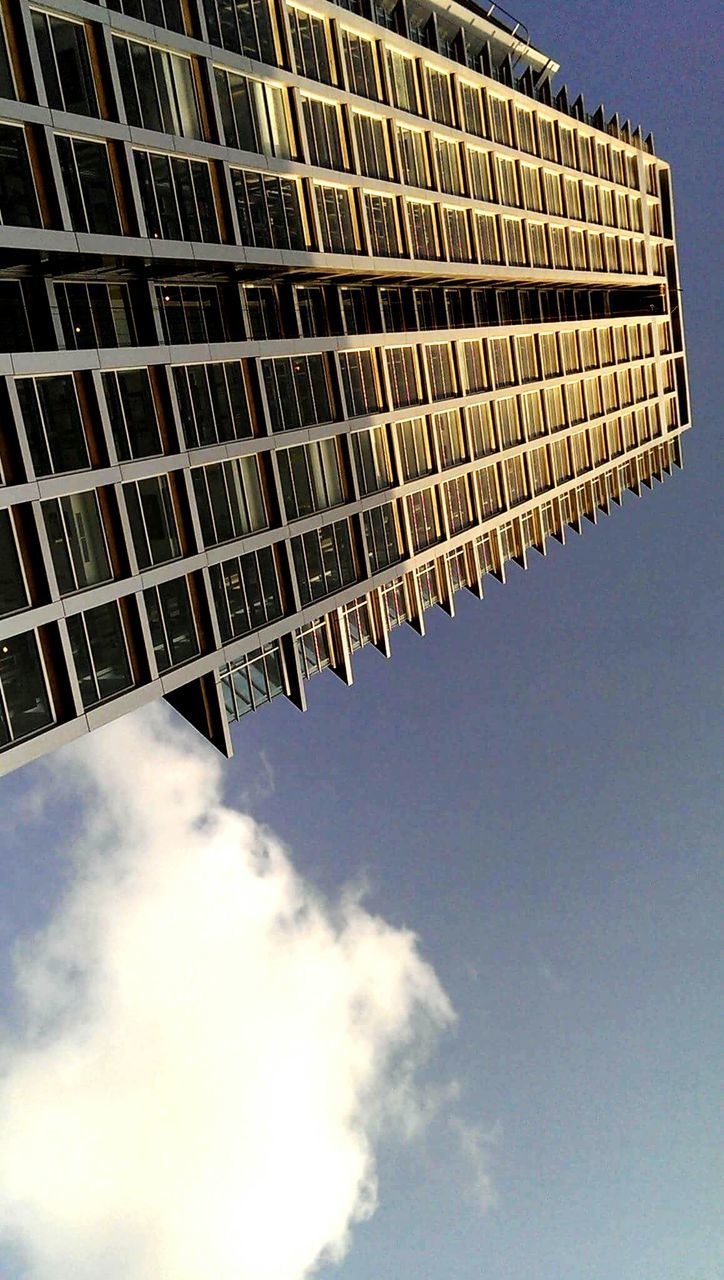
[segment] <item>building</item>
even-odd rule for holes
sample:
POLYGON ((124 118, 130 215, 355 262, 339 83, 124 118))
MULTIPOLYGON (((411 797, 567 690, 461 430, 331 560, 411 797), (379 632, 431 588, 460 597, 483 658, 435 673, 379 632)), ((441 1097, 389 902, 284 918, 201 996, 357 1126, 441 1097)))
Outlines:
POLYGON ((557 69, 494 4, 484 12, 471 0, 269 0, 0 1, 0 769, 9 769, 162 695, 224 753, 231 753, 230 722, 282 693, 304 709, 306 680, 327 666, 350 683, 353 651, 369 642, 389 655, 391 632, 404 620, 423 633, 425 612, 435 603, 452 614, 461 587, 482 596, 484 580, 545 547, 681 465, 681 439, 689 414, 669 168, 640 131, 551 87, 557 69))

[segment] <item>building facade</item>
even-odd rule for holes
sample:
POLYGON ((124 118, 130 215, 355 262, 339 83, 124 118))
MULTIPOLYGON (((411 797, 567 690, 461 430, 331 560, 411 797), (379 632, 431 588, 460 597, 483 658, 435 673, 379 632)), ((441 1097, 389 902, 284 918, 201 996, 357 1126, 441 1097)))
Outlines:
POLYGON ((484 578, 547 548, 678 466, 689 410, 669 168, 639 131, 551 86, 557 68, 502 11, 456 0, 301 0, 0 1, 0 771, 7 770, 162 695, 223 752, 231 754, 230 723, 281 694, 304 710, 306 681, 327 666, 351 683, 353 652, 369 642, 389 656, 391 632, 405 621, 424 634, 425 611, 437 604, 450 613, 463 586, 482 597, 484 578))

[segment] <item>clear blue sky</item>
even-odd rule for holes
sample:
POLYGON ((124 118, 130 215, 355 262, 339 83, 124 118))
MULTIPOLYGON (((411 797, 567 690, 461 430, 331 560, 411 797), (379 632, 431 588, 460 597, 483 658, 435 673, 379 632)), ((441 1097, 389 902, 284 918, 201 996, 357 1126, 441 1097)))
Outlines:
MULTIPOLYGON (((715 4, 528 3, 518 6, 536 44, 557 59, 571 91, 654 132, 658 152, 672 163, 694 423, 684 440, 685 470, 576 537, 489 590, 485 603, 459 596, 457 619, 428 614, 428 637, 396 631, 391 663, 372 651, 357 656, 352 690, 326 675, 309 686, 309 714, 279 704, 236 729, 237 757, 226 772, 229 799, 251 790, 254 811, 290 844, 297 868, 330 893, 363 869, 371 886, 368 905, 388 921, 413 928, 460 1016, 457 1030, 442 1038, 431 1075, 461 1080, 460 1114, 492 1134, 490 1168, 499 1203, 485 1215, 466 1201, 449 1133, 434 1123, 421 1146, 381 1150, 380 1209, 357 1231, 347 1260, 328 1274, 348 1280, 722 1280, 724 1251, 717 1210, 722 1194, 722 1134, 718 1128, 722 796, 721 529, 721 190, 712 167, 721 151, 720 72, 721 22, 715 4), (261 752, 273 772, 274 789, 265 791, 261 752)), ((45 853, 45 841, 69 817, 60 808, 5 836, 0 866, 5 892, 0 907, 0 980, 12 941, 49 911, 63 872, 45 853)), ((0 800, 17 819, 38 778, 32 767, 0 783, 0 800)))

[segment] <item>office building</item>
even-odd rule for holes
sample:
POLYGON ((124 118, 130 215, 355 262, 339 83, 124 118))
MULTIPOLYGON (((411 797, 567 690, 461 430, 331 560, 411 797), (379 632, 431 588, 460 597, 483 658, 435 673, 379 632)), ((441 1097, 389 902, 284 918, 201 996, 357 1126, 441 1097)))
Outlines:
POLYGON ((350 683, 354 650, 369 643, 389 655, 393 629, 405 622, 424 633, 426 611, 436 605, 452 613, 462 587, 482 596, 485 579, 546 550, 679 465, 689 410, 669 168, 639 130, 555 87, 556 66, 503 11, 464 0, 239 0, 0 1, 0 770, 7 770, 160 696, 229 755, 232 722, 281 694, 304 709, 307 680, 327 667, 350 683))

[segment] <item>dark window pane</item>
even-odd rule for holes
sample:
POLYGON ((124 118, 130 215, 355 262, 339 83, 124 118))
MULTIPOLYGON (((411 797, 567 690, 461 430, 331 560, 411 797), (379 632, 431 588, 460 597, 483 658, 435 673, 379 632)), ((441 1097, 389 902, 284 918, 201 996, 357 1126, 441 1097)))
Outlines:
POLYGON ((40 659, 37 640, 33 632, 29 632, 22 635, 5 639, 0 646, 0 745, 6 745, 10 741, 27 736, 53 723, 53 715, 40 659))
POLYGON ((5 615, 25 607, 28 602, 27 592, 25 587, 10 514, 7 510, 1 510, 0 515, 0 615, 5 615))
POLYGON ((16 384, 34 467, 38 476, 87 469, 90 465, 86 442, 73 378, 69 374, 61 376, 37 379, 19 379, 16 384))
POLYGON ((42 226, 39 206, 26 146, 24 133, 21 128, 0 124, 0 221, 7 225, 38 227, 42 226))

